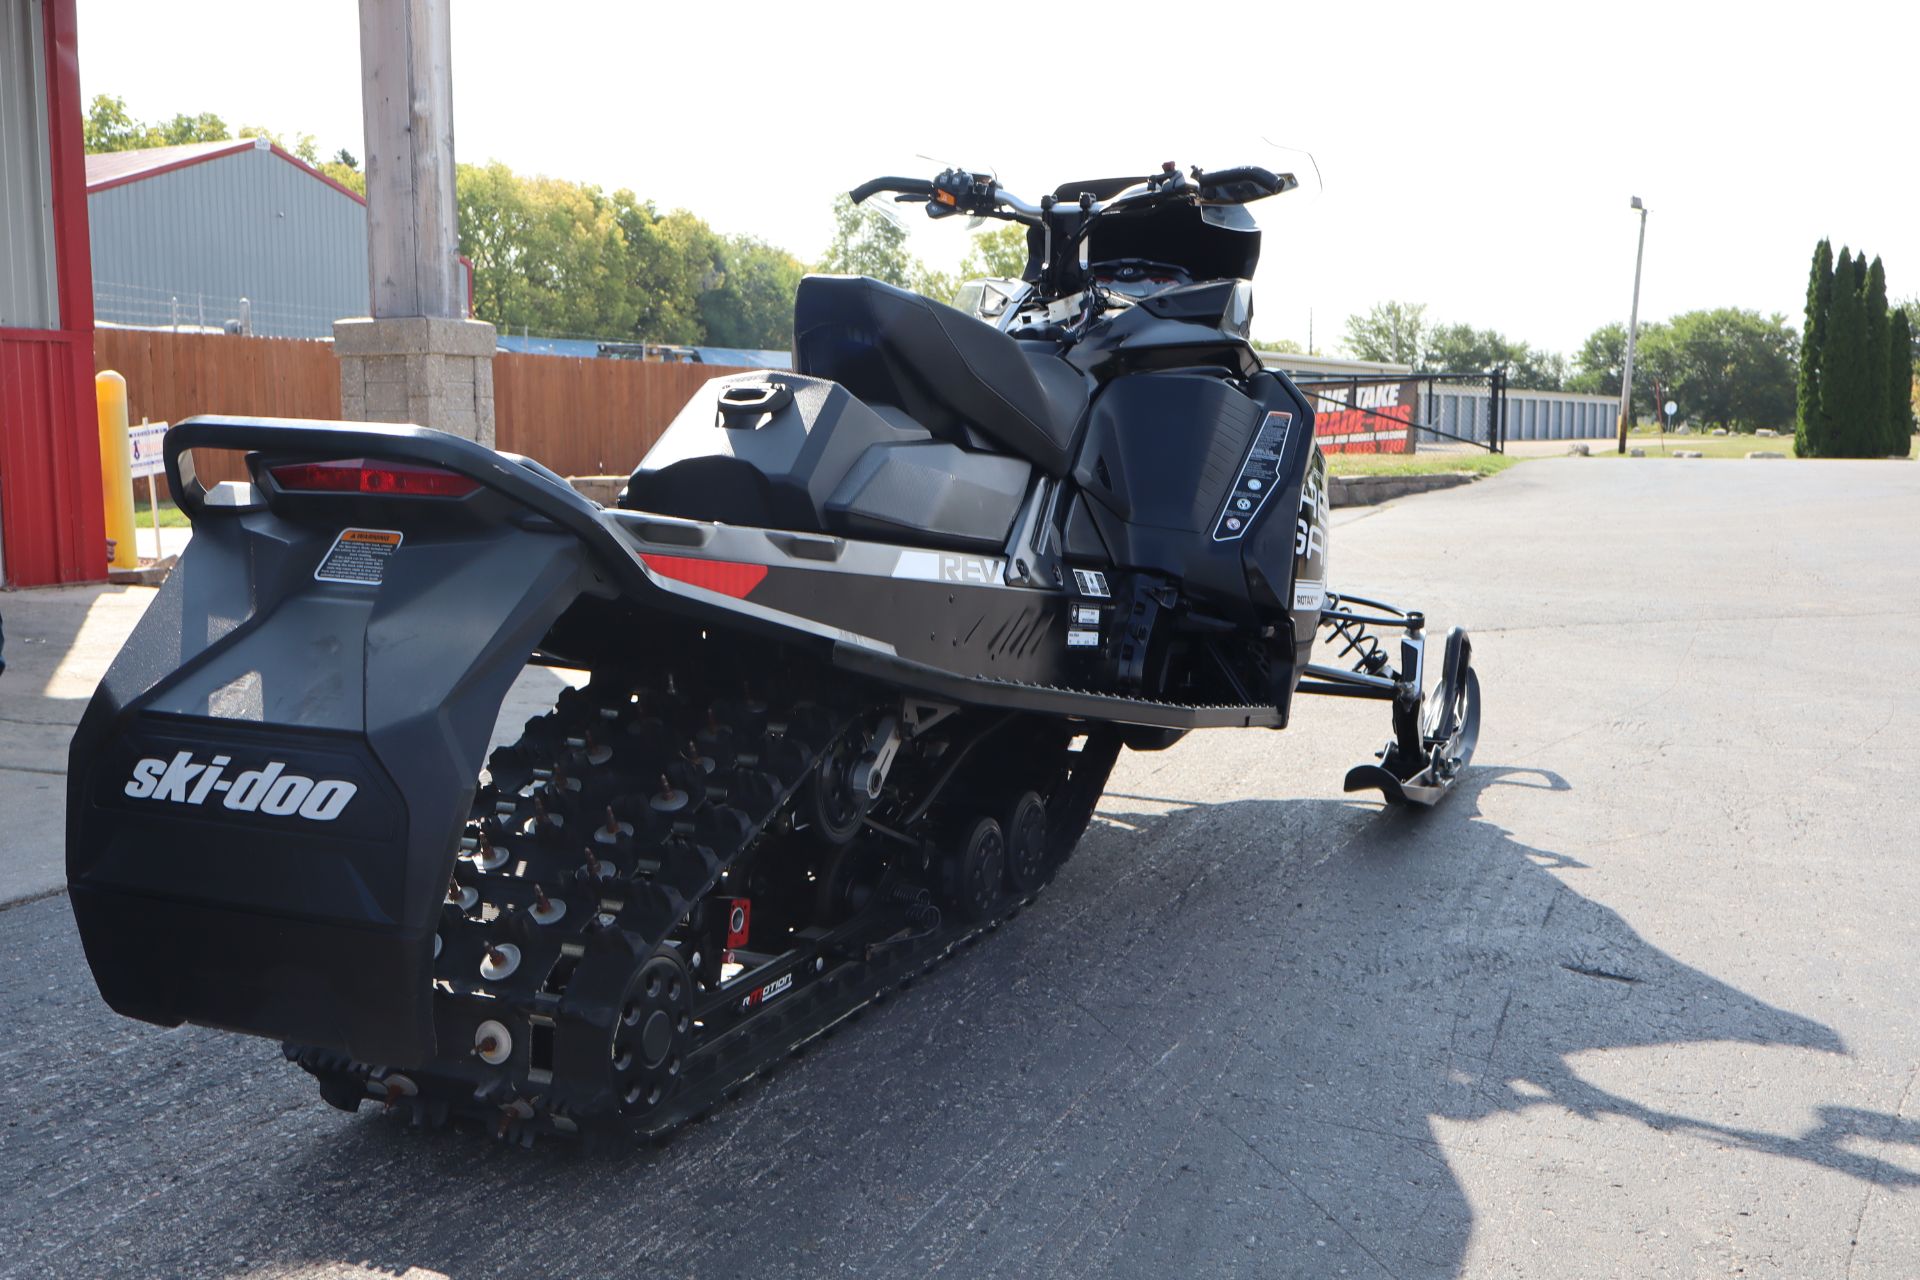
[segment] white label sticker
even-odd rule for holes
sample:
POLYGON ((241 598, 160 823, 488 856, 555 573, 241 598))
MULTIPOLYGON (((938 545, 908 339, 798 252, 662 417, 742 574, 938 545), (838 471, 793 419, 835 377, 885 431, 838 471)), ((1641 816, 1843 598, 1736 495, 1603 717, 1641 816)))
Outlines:
POLYGON ((1106 577, 1102 572, 1075 568, 1072 572, 1079 593, 1086 596, 1098 598, 1109 598, 1109 593, 1106 577))
POLYGON ((1293 596, 1293 609, 1298 610, 1322 610, 1326 594, 1325 583, 1317 581, 1297 581, 1294 587, 1293 596))
POLYGON ((342 531, 313 574, 317 581, 377 586, 383 581, 388 561, 402 544, 404 535, 395 531, 350 528, 342 531))
POLYGON ((1069 647, 1098 647, 1100 642, 1098 632, 1092 630, 1070 629, 1067 634, 1067 643, 1069 647))

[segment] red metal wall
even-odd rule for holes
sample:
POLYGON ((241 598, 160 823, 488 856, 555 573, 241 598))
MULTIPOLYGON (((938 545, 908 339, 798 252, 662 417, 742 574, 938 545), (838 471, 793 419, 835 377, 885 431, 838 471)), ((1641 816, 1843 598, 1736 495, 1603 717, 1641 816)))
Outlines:
POLYGON ((0 329, 0 528, 9 585, 26 586, 103 579, 106 567, 103 503, 92 381, 93 320, 74 0, 46 0, 43 11, 47 64, 50 169, 61 329, 54 331, 0 329))

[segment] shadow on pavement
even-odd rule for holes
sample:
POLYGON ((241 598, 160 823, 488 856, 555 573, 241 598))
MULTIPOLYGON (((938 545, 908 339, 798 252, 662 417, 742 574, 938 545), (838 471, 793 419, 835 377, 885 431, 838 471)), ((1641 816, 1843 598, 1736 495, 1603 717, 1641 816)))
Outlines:
MULTIPOLYGON (((1920 1125, 1871 1111, 1829 1106, 1802 1132, 1774 1132, 1647 1105, 1586 1079, 1575 1059, 1596 1050, 1718 1042, 1783 1051, 1846 1052, 1831 1029, 1747 995, 1661 951, 1610 909, 1574 891, 1580 861, 1522 843, 1476 812, 1488 788, 1568 789, 1554 775, 1481 767, 1439 811, 1422 816, 1327 800, 1193 805, 1118 794, 1050 893, 996 934, 661 1149, 501 1148, 474 1134, 419 1134, 374 1114, 339 1117, 258 1041, 144 1031, 92 1007, 76 1053, 107 1054, 142 1036, 178 1069, 151 1073, 84 1178, 61 1201, 86 1230, 25 1229, 40 1196, 6 1185, 0 1257, 77 1274, 137 1274, 534 1276, 608 1274, 725 1275, 1455 1275, 1462 1267, 1475 1218, 1435 1126, 1548 1108, 1708 1139, 1694 1176, 1708 1177, 1712 1147, 1735 1148, 1895 1187, 1920 1183, 1912 1171, 1845 1146, 1856 1137, 1920 1149, 1920 1125), (198 1132, 185 1118, 201 1105, 233 1105, 255 1119, 198 1132)), ((85 1092, 43 1105, 7 1143, 32 1152, 33 1131, 93 1113, 85 1092)))

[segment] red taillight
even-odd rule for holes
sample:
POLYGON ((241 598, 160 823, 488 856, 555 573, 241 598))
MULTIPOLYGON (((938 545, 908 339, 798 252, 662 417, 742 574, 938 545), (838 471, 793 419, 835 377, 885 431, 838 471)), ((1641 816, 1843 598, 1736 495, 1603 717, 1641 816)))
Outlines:
POLYGON ((758 564, 713 560, 648 553, 640 557, 652 572, 735 598, 745 598, 766 576, 768 567, 758 564))
POLYGON ((477 480, 435 468, 401 462, 374 460, 361 458, 275 466, 268 470, 281 490, 297 492, 355 493, 388 496, 461 498, 481 487, 477 480))

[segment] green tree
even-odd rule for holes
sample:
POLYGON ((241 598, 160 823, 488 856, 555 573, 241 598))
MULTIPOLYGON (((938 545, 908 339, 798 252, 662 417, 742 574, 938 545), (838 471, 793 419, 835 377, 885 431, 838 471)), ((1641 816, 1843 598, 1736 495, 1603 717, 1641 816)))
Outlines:
POLYGON ((1816 456, 1864 457, 1876 433, 1862 431, 1864 409, 1862 392, 1867 372, 1867 316, 1859 277, 1851 251, 1844 245, 1836 262, 1834 286, 1821 358, 1821 415, 1824 435, 1814 441, 1816 456))
POLYGON ((794 293, 805 268, 793 255, 751 237, 728 237, 721 248, 722 281, 699 297, 699 310, 709 344, 756 349, 791 348, 794 293))
POLYGON ((1346 319, 1344 345, 1351 357, 1417 367, 1426 352, 1429 327, 1426 320, 1426 304, 1398 301, 1378 302, 1363 315, 1350 316, 1346 319))
MULTIPOLYGON (((1882 261, 1877 255, 1868 269, 1864 289, 1867 341, 1866 382, 1862 391, 1863 410, 1862 441, 1873 445, 1873 453, 1883 455, 1894 453, 1896 447, 1888 398, 1890 383, 1890 331, 1885 273, 1882 261)), ((1903 439, 1898 452, 1906 453, 1903 439)))
POLYGON ((907 289, 942 303, 951 304, 957 292, 960 282, 953 274, 932 269, 916 257, 910 260, 907 289))
POLYGON ((91 99, 83 124, 83 144, 86 152, 95 153, 143 149, 200 142, 226 140, 233 136, 222 118, 211 113, 192 115, 178 114, 169 121, 150 123, 133 119, 121 97, 102 94, 91 99))
POLYGON ((1643 362, 1650 382, 1656 380, 1682 405, 1686 416, 1709 425, 1733 428, 1784 427, 1795 419, 1798 336, 1782 315, 1763 316, 1750 310, 1722 308, 1684 313, 1645 330, 1636 353, 1636 384, 1643 362))
POLYGON ((1611 322, 1594 330, 1573 355, 1567 389, 1578 393, 1618 395, 1623 370, 1626 330, 1623 324, 1611 322))
POLYGON ((1522 389, 1557 389, 1567 380, 1566 361, 1557 354, 1538 350, 1490 329, 1476 329, 1467 324, 1438 325, 1430 331, 1419 364, 1426 371, 1456 373, 1474 373, 1505 367, 1511 387, 1522 389))
POLYGON ((905 227, 876 205, 869 203, 857 204, 844 194, 834 197, 835 233, 818 269, 826 273, 867 276, 903 288, 911 287, 914 261, 907 248, 908 233, 905 227))
POLYGON ((159 141, 148 145, 182 145, 201 142, 229 140, 233 135, 222 118, 212 113, 202 113, 195 115, 177 114, 170 120, 156 126, 159 141))
POLYGON ((1826 439, 1828 431, 1822 418, 1821 370, 1832 298, 1834 271, 1830 243, 1824 236, 1816 245, 1810 270, 1796 397, 1795 437, 1797 454, 1803 457, 1816 456, 1819 451, 1818 443, 1826 439))
POLYGON ((1911 452, 1915 424, 1914 397, 1915 393, 1913 335, 1908 309, 1904 307, 1893 310, 1890 325, 1890 349, 1888 403, 1890 452, 1903 457, 1911 452))
POLYGON ((975 235, 960 271, 962 280, 986 277, 1019 279, 1023 276, 1028 258, 1028 239, 1026 226, 1015 223, 1006 223, 975 235))
POLYGON ((316 163, 315 167, 332 180, 364 197, 366 193, 366 176, 360 169, 358 159, 349 149, 341 148, 330 159, 316 163))
POLYGON ((147 127, 131 118, 123 98, 98 93, 90 102, 83 123, 83 142, 85 151, 90 154, 144 148, 151 145, 146 139, 147 127))

